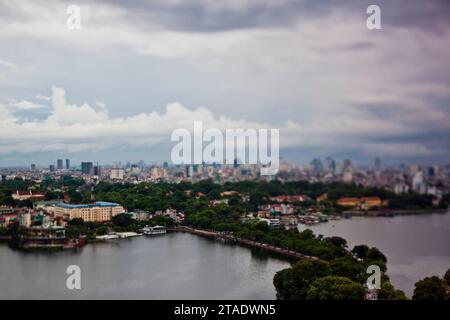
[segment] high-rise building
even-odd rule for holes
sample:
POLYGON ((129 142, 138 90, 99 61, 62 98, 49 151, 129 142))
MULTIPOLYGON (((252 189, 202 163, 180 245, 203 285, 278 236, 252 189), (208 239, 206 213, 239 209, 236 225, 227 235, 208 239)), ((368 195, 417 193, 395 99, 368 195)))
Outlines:
POLYGON ((336 171, 336 164, 335 160, 330 157, 327 157, 325 160, 324 166, 326 171, 333 173, 337 172, 336 171))
POLYGON ((382 168, 382 162, 380 158, 375 158, 374 163, 374 170, 376 171, 380 171, 382 168))
POLYGON ((82 162, 81 165, 81 170, 82 174, 88 175, 92 175, 93 173, 93 163, 91 162, 82 162))
POLYGON ((426 184, 424 180, 423 173, 421 170, 417 171, 413 177, 412 184, 412 188, 415 192, 420 193, 426 193, 426 184))
POLYGON ((62 170, 63 168, 63 161, 62 159, 58 159, 57 162, 57 168, 58 170, 62 170))
POLYGON ((420 168, 421 167, 417 164, 411 164, 409 170, 410 170, 410 174, 413 175, 415 175, 418 171, 419 173, 420 168))
POLYGON ((36 170, 36 164, 31 164, 31 170, 34 171, 36 170))
POLYGON ((131 166, 131 171, 130 169, 131 174, 135 176, 139 176, 141 174, 142 168, 135 164, 131 166))
POLYGON ((192 178, 194 174, 194 168, 191 164, 190 166, 185 167, 187 168, 187 177, 192 178))
POLYGON ((66 164, 66 169, 70 169, 70 159, 67 159, 65 160, 66 164))
POLYGON ((111 169, 110 175, 110 179, 115 180, 123 180, 124 178, 124 174, 125 172, 123 168, 119 167, 115 167, 111 169))
POLYGON ((51 172, 55 172, 56 171, 55 164, 54 166, 53 164, 49 166, 50 173, 51 172))
POLYGON ((100 176, 101 174, 101 167, 99 165, 95 165, 97 166, 94 166, 93 170, 93 174, 96 176, 100 176))
POLYGON ((311 161, 311 165, 314 171, 317 173, 321 172, 323 169, 323 165, 321 160, 317 158, 316 158, 311 161))
POLYGON ((353 170, 353 166, 351 160, 347 159, 345 160, 344 161, 343 166, 343 170, 346 171, 351 171, 353 170))
POLYGON ((136 164, 140 167, 138 168, 145 169, 146 166, 144 161, 142 160, 141 160, 136 164))

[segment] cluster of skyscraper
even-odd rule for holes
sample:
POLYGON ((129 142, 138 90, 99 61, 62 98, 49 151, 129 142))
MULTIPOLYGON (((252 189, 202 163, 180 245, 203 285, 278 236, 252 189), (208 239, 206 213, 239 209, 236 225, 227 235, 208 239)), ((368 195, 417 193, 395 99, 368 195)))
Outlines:
MULTIPOLYGON (((51 164, 49 165, 49 169, 51 172, 55 172, 57 170, 61 170, 65 169, 69 170, 70 168, 70 159, 65 159, 65 167, 63 159, 57 159, 56 163, 56 167, 55 164, 51 164)), ((31 170, 34 171, 37 169, 36 164, 32 163, 34 164, 31 164, 31 170)))
POLYGON ((81 173, 85 175, 91 175, 100 176, 101 174, 101 168, 98 164, 94 166, 93 162, 82 162, 81 165, 81 173))

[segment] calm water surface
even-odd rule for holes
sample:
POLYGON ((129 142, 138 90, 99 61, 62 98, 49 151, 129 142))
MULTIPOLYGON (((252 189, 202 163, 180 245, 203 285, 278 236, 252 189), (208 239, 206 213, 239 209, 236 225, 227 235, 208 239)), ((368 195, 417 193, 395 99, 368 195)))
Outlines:
POLYGON ((272 283, 274 274, 279 270, 289 267, 290 263, 257 251, 234 245, 230 245, 189 234, 178 233, 154 237, 141 237, 88 245, 79 251, 75 252, 37 253, 25 253, 11 250, 5 245, 0 245, 0 299, 274 299, 276 293, 272 283), (66 290, 66 267, 73 264, 80 266, 82 274, 82 290, 66 290))
POLYGON ((450 213, 434 213, 432 214, 406 215, 389 218, 385 217, 361 218, 356 217, 349 219, 339 220, 307 227, 303 225, 299 226, 300 231, 308 228, 319 234, 326 236, 336 235, 347 239, 350 248, 358 244, 365 244, 378 247, 388 258, 388 274, 393 284, 404 291, 408 296, 412 296, 415 282, 427 276, 434 275, 442 276, 450 266, 450 213))
MULTIPOLYGON (((272 282, 275 272, 290 266, 289 262, 255 250, 219 242, 189 234, 169 234, 159 237, 141 237, 88 245, 81 250, 74 252, 41 253, 36 252, 26 253, 11 250, 5 245, 0 245, 0 299, 179 299, 275 299, 275 292, 272 282), (82 273, 82 289, 70 291, 66 287, 66 267, 73 264, 80 266, 82 273)), ((334 221, 310 227, 317 234, 342 236, 347 239, 350 247, 362 243, 377 247, 385 253, 388 259, 388 273, 393 283, 411 296, 415 281, 430 275, 442 275, 450 266, 450 213, 401 216, 390 218, 356 218, 334 221)), ((301 224, 300 229, 307 228, 301 224)))

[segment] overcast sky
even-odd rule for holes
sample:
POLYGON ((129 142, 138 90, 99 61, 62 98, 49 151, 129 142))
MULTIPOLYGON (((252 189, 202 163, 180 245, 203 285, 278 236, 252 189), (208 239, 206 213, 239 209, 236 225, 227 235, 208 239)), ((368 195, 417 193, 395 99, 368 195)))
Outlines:
POLYGON ((379 156, 389 163, 418 162, 443 164, 450 160, 450 1, 394 0, 386 1, 212 0, 79 1, 0 0, 0 166, 37 164, 47 165, 59 158, 71 158, 73 163, 87 160, 109 163, 120 160, 155 162, 170 160, 170 133, 177 128, 193 129, 193 120, 202 120, 207 128, 280 128, 281 155, 296 163, 306 162, 315 157, 332 156, 339 160, 347 158, 363 163, 379 156), (366 9, 371 3, 381 6, 382 30, 368 30, 366 9), (66 9, 71 3, 81 7, 81 30, 68 30, 66 9))

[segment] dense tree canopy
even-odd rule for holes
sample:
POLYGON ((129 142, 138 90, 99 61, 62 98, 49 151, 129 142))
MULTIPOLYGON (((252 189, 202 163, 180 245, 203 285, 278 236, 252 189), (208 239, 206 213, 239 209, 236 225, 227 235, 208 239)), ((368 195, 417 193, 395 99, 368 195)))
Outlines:
POLYGON ((310 285, 307 295, 307 300, 363 300, 365 296, 365 290, 363 286, 359 283, 353 281, 346 277, 336 276, 329 276, 317 279, 310 285))
POLYGON ((427 277, 424 279, 417 282, 415 286, 413 297, 414 300, 443 300, 448 298, 447 287, 448 286, 445 280, 440 278, 437 276, 433 276, 431 277, 427 277))
POLYGON ((294 265, 292 268, 285 269, 276 273, 273 280, 277 293, 277 298, 287 300, 305 300, 309 289, 312 283, 318 278, 324 277, 330 274, 329 264, 326 262, 318 260, 302 260, 294 265))
POLYGON ((446 281, 448 286, 450 286, 450 267, 446 272, 444 276, 444 280, 446 281))

